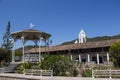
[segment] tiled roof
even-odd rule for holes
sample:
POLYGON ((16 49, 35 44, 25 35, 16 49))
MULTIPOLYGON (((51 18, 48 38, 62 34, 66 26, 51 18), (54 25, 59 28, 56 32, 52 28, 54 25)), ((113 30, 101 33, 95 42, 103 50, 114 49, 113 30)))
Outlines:
MULTIPOLYGON (((118 42, 120 41, 120 39, 114 39, 110 40, 99 41, 91 42, 83 43, 71 44, 67 45, 53 46, 49 47, 49 50, 48 47, 44 47, 40 48, 41 52, 47 52, 48 50, 51 51, 59 51, 66 50, 79 49, 93 48, 102 47, 110 47, 113 43, 118 42)), ((33 48, 31 49, 26 51, 25 53, 32 53, 39 52, 39 48, 33 48)))
POLYGON ((51 35, 47 33, 39 31, 40 30, 29 29, 25 29, 27 30, 23 30, 11 33, 12 37, 16 38, 17 39, 21 39, 22 35, 25 34, 26 35, 25 39, 28 40, 39 40, 39 36, 38 38, 39 35, 45 38, 47 38, 51 37, 51 35))

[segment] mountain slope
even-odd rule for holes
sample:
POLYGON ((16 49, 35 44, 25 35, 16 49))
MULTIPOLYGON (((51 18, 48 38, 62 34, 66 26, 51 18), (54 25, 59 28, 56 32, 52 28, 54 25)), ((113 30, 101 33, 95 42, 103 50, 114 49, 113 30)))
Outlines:
MULTIPOLYGON (((91 38, 87 38, 87 42, 98 41, 108 40, 113 39, 120 39, 120 33, 119 35, 111 36, 100 36, 91 38)), ((79 40, 77 39, 74 40, 62 43, 61 45, 73 44, 76 40, 79 40)))

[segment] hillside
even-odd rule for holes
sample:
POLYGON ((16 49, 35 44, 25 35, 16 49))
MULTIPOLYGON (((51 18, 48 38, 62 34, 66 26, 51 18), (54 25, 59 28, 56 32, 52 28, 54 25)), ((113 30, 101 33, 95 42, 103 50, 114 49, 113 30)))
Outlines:
MULTIPOLYGON (((35 45, 27 45, 26 47, 25 45, 25 50, 28 50, 32 48, 35 48, 35 45)), ((19 47, 21 48, 16 49, 16 51, 22 51, 23 47, 19 47)), ((37 45, 36 47, 38 47, 37 45)))
MULTIPOLYGON (((25 45, 25 50, 28 50, 32 48, 39 48, 39 46, 31 45, 27 45, 26 47, 25 45)), ((22 52, 23 48, 24 47, 21 47, 15 50, 18 51, 22 52)), ((43 47, 45 46, 40 46, 43 47)))
MULTIPOLYGON (((108 40, 113 39, 120 39, 120 33, 119 35, 111 36, 100 36, 91 38, 87 38, 87 42, 98 41, 108 40)), ((73 44, 77 39, 74 39, 74 40, 62 43, 61 45, 73 44)))

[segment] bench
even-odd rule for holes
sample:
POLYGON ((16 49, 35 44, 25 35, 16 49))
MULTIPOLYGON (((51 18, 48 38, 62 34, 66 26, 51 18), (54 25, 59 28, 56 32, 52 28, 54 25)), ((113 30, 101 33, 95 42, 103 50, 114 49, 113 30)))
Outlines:
POLYGON ((53 71, 51 70, 44 70, 32 69, 25 69, 23 74, 26 75, 41 76, 53 76, 53 71))
POLYGON ((120 70, 92 70, 92 77, 94 78, 98 77, 102 78, 100 77, 106 78, 110 78, 115 77, 116 78, 120 78, 120 70))

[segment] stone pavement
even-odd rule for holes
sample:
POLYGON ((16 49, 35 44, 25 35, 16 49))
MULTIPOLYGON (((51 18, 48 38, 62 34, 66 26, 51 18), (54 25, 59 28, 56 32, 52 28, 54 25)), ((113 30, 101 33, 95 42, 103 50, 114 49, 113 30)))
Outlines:
POLYGON ((105 78, 95 78, 93 79, 94 78, 90 78, 76 77, 66 77, 52 76, 54 77, 46 76, 36 76, 26 75, 20 74, 6 73, 0 73, 0 80, 120 80, 120 77, 119 79, 111 78, 113 79, 105 78))

